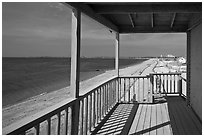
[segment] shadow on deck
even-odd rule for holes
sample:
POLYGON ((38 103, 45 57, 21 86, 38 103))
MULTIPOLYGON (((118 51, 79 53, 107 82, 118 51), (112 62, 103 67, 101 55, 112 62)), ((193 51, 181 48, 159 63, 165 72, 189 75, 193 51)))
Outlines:
POLYGON ((202 125, 191 109, 186 106, 184 99, 178 96, 174 96, 170 97, 165 97, 160 101, 156 103, 152 104, 132 103, 119 103, 115 106, 98 126, 91 134, 101 134, 106 135, 115 134, 122 135, 133 134, 137 135, 144 134, 167 134, 181 135, 179 134, 186 135, 191 135, 202 134, 202 125))

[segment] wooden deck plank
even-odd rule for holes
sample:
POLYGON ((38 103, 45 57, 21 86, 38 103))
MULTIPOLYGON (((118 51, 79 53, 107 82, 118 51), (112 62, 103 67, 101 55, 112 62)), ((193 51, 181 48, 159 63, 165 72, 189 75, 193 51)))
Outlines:
POLYGON ((162 114, 163 118, 162 120, 163 124, 165 124, 164 128, 163 129, 163 134, 166 135, 172 135, 172 130, 170 124, 169 113, 168 112, 167 103, 166 102, 162 104, 161 107, 162 114))
POLYGON ((137 126, 139 122, 139 119, 141 114, 142 108, 144 106, 140 105, 139 106, 134 119, 130 129, 129 132, 129 134, 135 134, 137 126))
MULTIPOLYGON (((127 120, 132 107, 132 104, 130 104, 126 107, 126 111, 124 111, 122 118, 117 127, 114 131, 113 134, 116 132, 118 132, 118 129, 120 129, 120 127, 124 127, 125 123, 127 120)), ((122 129, 121 130, 122 132, 122 129)))
MULTIPOLYGON (((186 106, 182 106, 182 108, 179 108, 179 103, 181 103, 181 100, 173 102, 172 103, 174 106, 176 112, 176 116, 179 118, 182 128, 183 126, 184 133, 185 135, 189 135, 190 134, 190 130, 189 132, 190 128, 188 127, 190 127, 194 124, 189 123, 188 120, 189 119, 185 119, 185 115, 186 115, 184 111, 184 107, 186 106)), ((180 127, 179 128, 180 130, 180 127)))
POLYGON ((110 117, 106 122, 97 133, 98 134, 103 134, 101 135, 105 134, 103 135, 107 134, 108 130, 110 130, 111 126, 112 128, 113 123, 115 123, 114 127, 116 128, 115 125, 116 127, 121 120, 121 117, 123 113, 123 111, 126 107, 126 105, 124 104, 120 104, 122 105, 119 105, 113 113, 114 114, 110 116, 110 117), (117 117, 115 117, 116 114, 117 117), (108 127, 106 126, 109 125, 108 127))
POLYGON ((145 135, 149 135, 149 131, 151 119, 151 105, 147 105, 147 109, 146 113, 145 118, 143 129, 143 130, 147 130, 148 131, 143 134, 145 135))
POLYGON ((185 134, 184 127, 183 127, 179 117, 177 114, 177 111, 175 109, 176 106, 172 104, 174 104, 174 101, 169 99, 167 100, 168 102, 168 107, 170 114, 171 112, 170 116, 170 120, 171 120, 175 123, 177 130, 176 128, 176 132, 174 132, 175 127, 171 128, 173 129, 173 134, 177 134, 184 135, 185 134))
POLYGON ((123 119, 119 124, 117 128, 117 130, 116 128, 113 134, 118 134, 118 128, 120 128, 122 124, 122 128, 123 127, 120 133, 121 134, 126 134, 129 132, 126 130, 129 130, 129 127, 132 125, 127 125, 132 122, 129 121, 128 123, 128 121, 131 116, 131 120, 134 116, 131 115, 132 109, 134 109, 134 104, 130 104, 129 107, 123 117, 123 119))
MULTIPOLYGON (((180 122, 181 121, 183 128, 185 132, 184 134, 201 134, 201 129, 200 132, 199 131, 199 127, 201 128, 203 126, 198 126, 199 122, 201 124, 195 116, 194 114, 191 116, 189 116, 190 112, 192 115, 193 111, 189 108, 187 107, 184 101, 184 100, 181 99, 177 97, 173 97, 175 98, 171 98, 171 104, 175 106, 177 114, 176 114, 179 118, 180 122), (192 120, 193 116, 194 118, 197 122, 197 123, 192 120)), ((179 127, 178 127, 179 129, 181 128, 179 127)))
POLYGON ((167 102, 160 102, 156 104, 140 104, 138 105, 136 110, 132 111, 132 109, 134 105, 132 104, 121 104, 116 108, 112 114, 98 132, 98 134, 110 135, 111 134, 120 134, 125 130, 124 134, 151 134, 149 135, 156 134, 162 134, 166 135, 179 134, 201 134, 201 130, 202 126, 201 124, 191 109, 186 106, 184 101, 182 98, 178 97, 167 97, 167 102), (131 121, 129 117, 132 112, 133 112, 135 113, 134 114, 131 119, 131 121), (126 127, 128 123, 132 123, 133 124, 129 124, 129 128, 123 128, 126 127))
POLYGON ((186 106, 186 105, 186 102, 184 101, 182 101, 180 105, 181 105, 185 106, 184 108, 186 111, 186 113, 184 114, 188 115, 188 116, 192 123, 194 123, 195 127, 196 125, 197 130, 201 135, 202 131, 202 124, 198 119, 190 108, 186 106))
POLYGON ((138 123, 136 130, 136 134, 141 134, 140 131, 141 133, 143 129, 144 119, 145 121, 145 116, 147 105, 148 104, 144 104, 142 108, 140 117, 138 123))
MULTIPOLYGON (((157 119, 156 114, 156 105, 152 105, 151 108, 151 123, 150 127, 152 128, 156 126, 157 122, 156 124, 156 117, 157 119)), ((150 132, 150 135, 156 135, 156 129, 152 129, 150 132)))
POLYGON ((199 131, 196 126, 196 125, 189 116, 188 111, 186 109, 187 106, 183 105, 180 101, 177 105, 178 107, 179 113, 180 111, 181 121, 183 122, 184 126, 185 130, 186 128, 186 133, 187 135, 191 135, 191 134, 195 135, 199 133, 199 131))
POLYGON ((156 122, 157 130, 157 135, 162 135, 163 133, 162 120, 161 106, 161 104, 156 104, 156 120, 157 118, 156 122))
POLYGON ((170 110, 166 102, 165 107, 165 109, 168 114, 167 117, 168 118, 170 122, 171 134, 179 134, 178 131, 178 130, 175 119, 173 116, 172 112, 170 112, 170 110))

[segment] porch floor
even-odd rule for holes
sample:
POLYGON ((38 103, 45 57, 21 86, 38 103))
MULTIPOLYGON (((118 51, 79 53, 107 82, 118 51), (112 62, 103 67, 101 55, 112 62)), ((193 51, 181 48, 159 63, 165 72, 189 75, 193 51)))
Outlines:
POLYGON ((125 103, 120 103, 116 105, 113 109, 104 119, 99 125, 93 132, 93 134, 103 134, 107 135, 112 134, 144 134, 148 135, 155 134, 165 134, 169 135, 173 134, 180 135, 178 134, 186 135, 190 134, 193 135, 198 134, 202 134, 202 125, 191 109, 186 106, 184 99, 178 96, 174 96, 172 97, 166 97, 156 103, 152 104, 125 103))

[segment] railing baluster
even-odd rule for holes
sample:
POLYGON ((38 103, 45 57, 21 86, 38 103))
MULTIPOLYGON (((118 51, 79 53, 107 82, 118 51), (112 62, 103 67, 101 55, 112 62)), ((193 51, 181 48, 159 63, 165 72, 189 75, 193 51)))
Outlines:
POLYGON ((115 81, 113 79, 112 86, 111 99, 111 109, 112 107, 114 102, 115 96, 115 81))
POLYGON ((108 97, 108 101, 107 110, 109 111, 111 99, 111 94, 112 90, 111 92, 111 86, 112 82, 111 81, 108 85, 108 92, 107 90, 108 94, 107 93, 108 97))
POLYGON ((84 119, 83 121, 84 117, 83 119, 84 115, 84 108, 83 104, 84 106, 83 100, 83 98, 80 102, 80 109, 81 113, 80 111, 81 115, 80 114, 81 118, 81 124, 80 135, 83 135, 83 129, 84 119))
POLYGON ((125 96, 126 93, 126 79, 124 77, 124 103, 126 100, 125 101, 126 95, 125 96))
POLYGON ((103 87, 103 93, 102 97, 103 97, 102 110, 102 117, 103 119, 105 108, 105 84, 103 87))
POLYGON ((172 75, 169 75, 170 79, 170 93, 172 93, 172 75))
POLYGON ((94 91, 93 96, 93 124, 92 125, 94 129, 95 126, 96 114, 95 108, 96 104, 95 106, 96 102, 96 94, 95 96, 96 91, 94 91))
POLYGON ((116 84, 117 88, 116 86, 117 99, 116 97, 118 103, 119 101, 120 103, 120 83, 119 85, 120 78, 115 79, 117 80, 116 84))
POLYGON ((144 80, 146 79, 142 78, 143 82, 142 80, 143 88, 143 96, 142 103, 144 101, 144 97, 145 87, 144 80))
POLYGON ((99 99, 98 95, 99 97, 99 89, 101 88, 97 89, 95 97, 96 99, 95 103, 96 101, 96 109, 95 107, 96 111, 96 115, 95 126, 96 126, 98 122, 99 110, 99 101, 98 101, 99 99))
POLYGON ((111 99, 111 109, 112 107, 114 102, 115 96, 115 81, 112 82, 112 86, 111 99))
POLYGON ((167 93, 169 93, 169 84, 170 86, 169 81, 170 83, 169 75, 167 75, 167 93))
POLYGON ((106 109, 105 116, 107 114, 109 102, 109 95, 108 97, 109 91, 109 87, 110 83, 109 82, 106 86, 106 109))
POLYGON ((148 103, 151 103, 151 98, 150 100, 151 94, 151 85, 150 78, 149 75, 147 80, 148 82, 148 103))
POLYGON ((176 80, 176 75, 174 75, 174 92, 179 92, 177 91, 176 90, 176 82, 177 78, 176 80))
POLYGON ((97 123, 99 123, 101 116, 100 118, 101 114, 101 86, 98 91, 98 98, 97 99, 98 103, 97 107, 98 113, 97 123))
POLYGON ((130 82, 130 78, 128 78, 129 83, 128 87, 129 85, 128 90, 128 102, 130 102, 130 97, 131 87, 130 82))
POLYGON ((90 97, 89 111, 89 132, 91 132, 92 118, 92 92, 89 97, 90 97))
POLYGON ((162 75, 162 79, 161 83, 162 81, 161 85, 162 89, 162 93, 164 94, 164 75, 162 75))
POLYGON ((151 75, 152 83, 152 102, 154 102, 154 75, 151 75))
POLYGON ((111 96, 110 105, 110 109, 108 110, 110 110, 113 104, 114 96, 114 81, 112 81, 111 87, 110 98, 111 96))
POLYGON ((50 135, 51 133, 51 120, 50 116, 47 120, 48 125, 47 126, 47 134, 50 135))
POLYGON ((106 85, 104 85, 103 90, 103 113, 102 117, 104 117, 105 113, 106 108, 105 110, 106 107, 106 85))
POLYGON ((86 106, 85 119, 86 119, 85 124, 85 135, 87 135, 88 125, 88 95, 86 98, 86 106))
POLYGON ((65 120, 64 122, 65 124, 64 128, 65 126, 65 135, 67 135, 68 122, 68 108, 65 109, 65 115, 66 113, 64 121, 65 120))
POLYGON ((136 85, 136 80, 137 79, 133 78, 133 101, 136 101, 136 90, 135 87, 136 89, 135 83, 136 85))
POLYGON ((122 92, 121 94, 122 90, 122 87, 121 78, 119 78, 119 102, 121 102, 121 100, 122 94, 121 96, 122 92))
POLYGON ((61 115, 59 111, 57 114, 58 123, 57 126, 57 134, 60 135, 60 130, 61 118, 60 119, 61 115))
POLYGON ((40 123, 38 124, 34 127, 36 132, 36 135, 39 135, 40 131, 40 123))
POLYGON ((107 111, 107 107, 108 99, 107 95, 108 91, 107 93, 108 88, 108 84, 106 84, 105 87, 105 108, 104 113, 105 111, 104 116, 105 116, 107 111))
POLYGON ((139 78, 137 79, 138 83, 138 102, 140 102, 140 79, 139 78))
POLYGON ((182 79, 180 75, 178 82, 179 84, 179 88, 178 91, 180 97, 182 94, 182 79))
POLYGON ((99 122, 101 120, 102 110, 102 87, 100 88, 99 101, 99 105, 100 103, 99 110, 99 122))

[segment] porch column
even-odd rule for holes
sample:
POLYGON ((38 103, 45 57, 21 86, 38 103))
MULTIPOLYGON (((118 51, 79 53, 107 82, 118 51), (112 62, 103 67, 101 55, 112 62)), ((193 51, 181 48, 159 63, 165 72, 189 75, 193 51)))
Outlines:
MULTIPOLYGON (((79 96, 79 87, 80 69, 80 53, 81 29, 81 11, 78 10, 80 9, 72 9, 72 31, 71 48, 71 79, 70 77, 71 83, 71 97, 74 98, 78 98, 79 96)), ((72 111, 72 124, 71 133, 72 135, 76 135, 78 134, 79 124, 79 111, 80 107, 79 100, 75 100, 75 102, 72 107, 71 109, 72 111)))
POLYGON ((186 98, 187 105, 190 105, 190 83, 191 85, 190 78, 191 74, 190 73, 190 69, 191 57, 191 53, 190 46, 191 48, 190 41, 190 33, 192 32, 188 31, 187 31, 186 35, 187 33, 187 80, 186 87, 187 85, 186 92, 186 96, 187 100, 186 98))
POLYGON ((72 12, 72 30, 71 47, 71 79, 70 77, 71 83, 71 97, 76 98, 80 97, 79 96, 79 87, 80 69, 80 53, 81 35, 81 12, 79 10, 75 9, 73 9, 72 12))
POLYGON ((115 45, 115 65, 116 75, 119 76, 119 34, 120 33, 116 32, 115 45))

